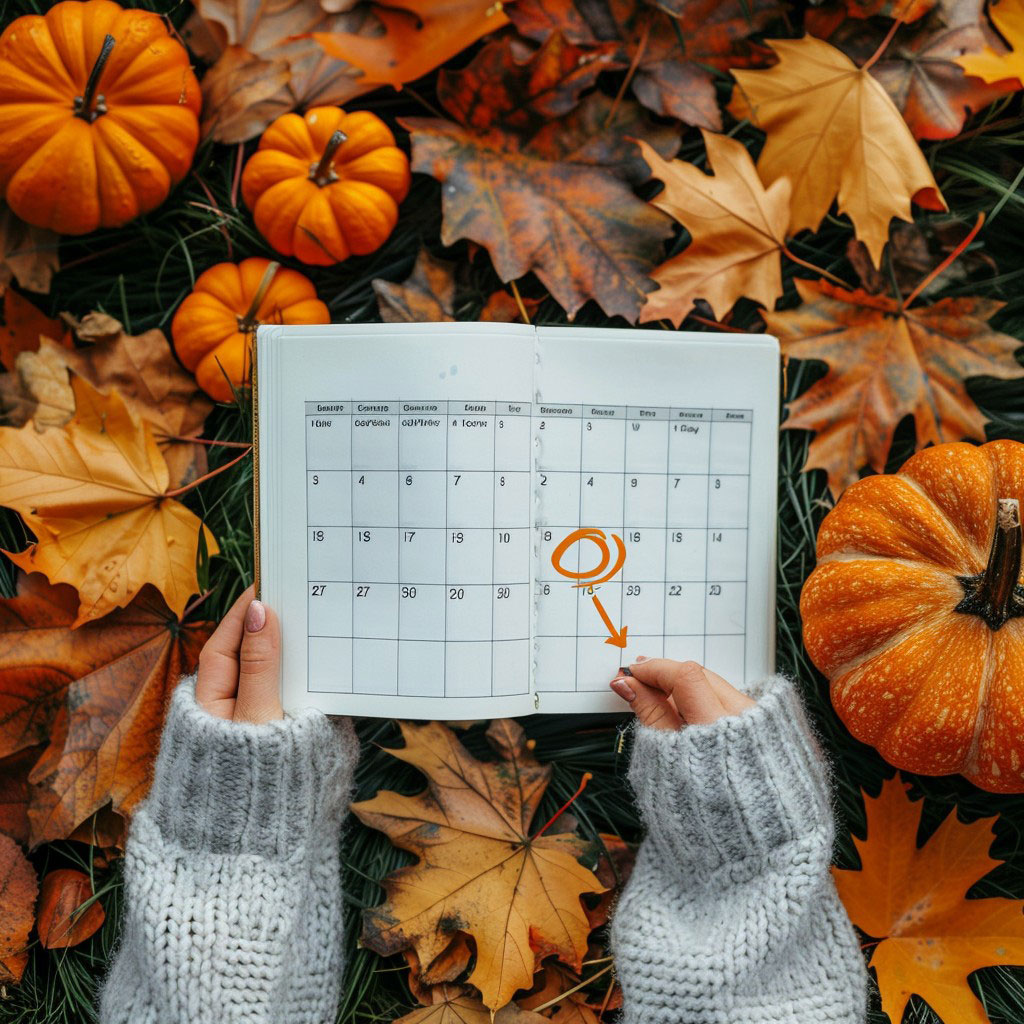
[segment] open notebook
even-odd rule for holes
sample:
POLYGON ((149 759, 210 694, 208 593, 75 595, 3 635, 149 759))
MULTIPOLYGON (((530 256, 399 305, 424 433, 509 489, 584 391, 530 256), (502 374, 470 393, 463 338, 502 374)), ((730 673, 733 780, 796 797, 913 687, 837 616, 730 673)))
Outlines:
POLYGON ((642 654, 700 661, 739 686, 773 669, 779 349, 775 339, 763 336, 472 323, 261 326, 257 340, 256 406, 259 579, 262 597, 280 614, 283 631, 282 702, 287 711, 313 705, 326 713, 445 720, 553 713, 624 711, 626 705, 607 687, 617 668, 642 654))

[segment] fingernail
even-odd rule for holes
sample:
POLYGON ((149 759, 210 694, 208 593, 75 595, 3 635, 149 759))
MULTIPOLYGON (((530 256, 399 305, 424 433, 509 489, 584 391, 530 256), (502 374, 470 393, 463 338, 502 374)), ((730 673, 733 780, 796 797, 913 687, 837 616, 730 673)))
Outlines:
POLYGON ((260 600, 253 600, 250 604, 246 613, 245 620, 245 627, 246 631, 251 633, 258 632, 265 626, 266 620, 266 609, 260 600))
POLYGON ((635 663, 643 662, 650 659, 647 656, 641 655, 636 657, 635 663))
POLYGON ((636 695, 633 689, 626 683, 624 679, 617 678, 611 681, 610 686, 615 692, 628 701, 635 699, 636 695))
POLYGON ((634 676, 630 668, 625 666, 621 666, 618 671, 619 671, 620 675, 630 677, 634 676))

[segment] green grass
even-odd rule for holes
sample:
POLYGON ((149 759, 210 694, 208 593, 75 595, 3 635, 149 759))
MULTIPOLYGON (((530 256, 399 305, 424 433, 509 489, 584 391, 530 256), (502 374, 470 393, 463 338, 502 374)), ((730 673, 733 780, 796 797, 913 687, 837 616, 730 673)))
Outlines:
MULTIPOLYGON (((237 147, 202 146, 193 173, 160 209, 125 229, 62 242, 62 270, 43 304, 48 312, 103 310, 120 318, 131 332, 168 327, 174 310, 202 269, 222 260, 270 254, 231 189, 240 154, 237 147)), ((799 590, 813 566, 815 530, 831 503, 822 472, 803 473, 809 434, 784 430, 780 438, 778 622, 778 668, 797 677, 834 761, 841 816, 835 859, 843 867, 858 866, 849 831, 864 833, 862 790, 874 796, 892 769, 871 749, 849 736, 830 707, 827 686, 800 646, 799 590)), ((943 295, 986 295, 1006 302, 994 325, 1024 339, 1024 259, 1024 190, 1021 186, 1024 127, 1020 96, 1001 100, 972 120, 968 137, 924 146, 952 210, 970 224, 980 210, 989 218, 971 249, 989 253, 1000 269, 993 275, 981 269, 945 288, 943 295)), ((441 248, 439 186, 418 175, 395 232, 378 252, 331 269, 307 269, 337 323, 377 319, 372 278, 404 279, 421 244, 460 264, 458 317, 473 320, 499 281, 485 258, 468 261, 466 245, 441 248)), ((620 731, 628 716, 583 716, 567 731, 564 717, 541 715, 523 721, 541 759, 554 763, 553 781, 538 813, 544 821, 574 792, 585 770, 595 777, 573 808, 584 834, 594 839, 601 830, 639 839, 640 827, 623 777, 629 750, 620 750, 620 731)), ((413 858, 353 819, 344 837, 348 964, 339 1021, 389 1021, 411 1008, 401 957, 385 959, 357 946, 360 909, 378 904, 385 897, 378 879, 413 858)), ((93 1020, 95 987, 117 942, 121 902, 120 868, 93 872, 108 921, 96 936, 77 948, 51 953, 34 947, 23 983, 0 994, 0 1024, 55 1024, 93 1020)), ((963 821, 999 814, 992 854, 1006 864, 971 888, 969 895, 1024 898, 1024 797, 995 797, 958 778, 907 777, 915 795, 926 796, 922 840, 955 806, 963 821)), ((250 465, 248 460, 189 494, 185 502, 204 518, 218 539, 222 552, 203 568, 203 583, 213 590, 198 614, 217 619, 251 579, 250 465)), ((370 798, 382 787, 412 793, 423 786, 415 772, 377 747, 400 745, 399 729, 391 719, 358 719, 364 754, 358 773, 358 799, 370 798)), ((1024 1022, 1024 968, 991 968, 976 971, 970 982, 994 1024, 1024 1022)), ((989 436, 1024 439, 1024 384, 981 380, 970 382, 971 393, 990 420, 989 436)), ((794 253, 856 285, 856 277, 844 254, 851 232, 845 219, 829 216, 819 232, 793 241, 794 253)), ((415 95, 435 101, 433 76, 399 95, 385 90, 357 103, 385 117, 426 113, 415 95)), ((48 843, 32 856, 38 869, 74 865, 90 871, 89 848, 74 842, 48 843)), ((207 423, 207 438, 248 440, 249 408, 218 407, 207 423)), ((786 398, 793 398, 822 374, 821 364, 791 365, 786 398)), ((0 546, 13 551, 25 546, 26 534, 15 516, 0 512, 0 546)), ((913 449, 913 426, 900 424, 889 466, 896 468, 913 449)), ((909 1024, 935 1024, 936 1016, 915 996, 904 1020, 909 1024)), ((0 5, 0 24, 46 6, 17 1, 0 5)), ((759 326, 758 312, 750 303, 740 303, 733 321, 742 330, 759 326)), ((537 312, 537 323, 565 323, 558 305, 546 298, 537 312)), ((581 311, 577 324, 612 324, 592 302, 581 311)), ((0 592, 12 594, 13 566, 0 557, 0 592)), ((147 4, 180 22, 189 11, 185 4, 147 4)), ((479 725, 463 737, 473 753, 487 754, 479 725)), ((701 159, 699 134, 688 131, 682 156, 701 159)), ((519 284, 525 295, 543 296, 539 283, 529 278, 519 284)), ((210 452, 214 468, 234 456, 229 449, 210 452)), ((785 307, 797 303, 789 264, 785 307)), ((870 1024, 886 1022, 875 996, 870 1024)), ((743 127, 738 136, 757 147, 758 134, 743 127)))

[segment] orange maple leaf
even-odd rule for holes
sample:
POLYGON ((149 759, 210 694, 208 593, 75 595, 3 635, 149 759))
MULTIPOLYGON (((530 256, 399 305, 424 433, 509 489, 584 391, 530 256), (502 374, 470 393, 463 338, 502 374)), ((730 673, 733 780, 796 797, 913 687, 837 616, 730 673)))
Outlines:
POLYGON ((64 428, 38 432, 30 423, 19 429, 0 427, 0 503, 19 511, 38 541, 22 553, 4 552, 25 571, 42 571, 52 583, 71 583, 79 592, 81 601, 75 627, 129 604, 145 583, 152 583, 163 594, 173 612, 180 617, 190 596, 198 591, 196 561, 200 529, 211 555, 219 550, 211 533, 190 510, 168 496, 169 469, 153 438, 150 426, 129 409, 116 390, 105 396, 77 375, 73 380, 76 414, 64 428))
POLYGON ((425 970, 448 949, 455 932, 466 932, 476 944, 475 966, 467 981, 479 990, 484 1004, 493 1010, 506 1005, 519 988, 531 988, 539 959, 553 953, 579 972, 587 949, 590 925, 580 897, 584 893, 604 893, 608 887, 578 861, 588 845, 574 833, 550 828, 538 835, 531 831, 534 815, 548 785, 552 766, 538 763, 520 725, 510 718, 492 721, 486 735, 502 757, 498 762, 480 762, 470 755, 446 726, 433 722, 421 725, 399 722, 406 745, 388 752, 420 769, 428 777, 428 790, 409 796, 387 791, 349 806, 363 823, 386 833, 397 846, 419 855, 419 862, 387 875, 381 882, 388 896, 384 904, 364 911, 361 943, 384 956, 412 947, 425 970))
POLYGON ((878 267, 892 217, 912 221, 911 201, 934 211, 947 209, 924 155, 892 100, 867 67, 857 67, 844 53, 820 39, 808 35, 800 39, 767 41, 780 58, 778 64, 764 71, 732 70, 738 86, 728 107, 737 118, 748 118, 768 135, 756 167, 763 181, 769 185, 786 175, 793 183, 790 230, 817 229, 835 198, 840 211, 850 215, 857 237, 865 243, 874 265, 878 267))
POLYGON ((767 189, 762 185, 746 148, 738 141, 702 130, 712 175, 706 174, 694 165, 681 160, 665 161, 645 142, 639 144, 653 176, 665 182, 665 189, 650 202, 685 226, 692 239, 687 248, 655 269, 650 275, 661 287, 648 295, 639 319, 643 322, 667 317, 677 328, 699 298, 706 300, 719 320, 744 295, 771 309, 783 290, 780 257, 790 213, 791 186, 787 178, 779 178, 767 189))
POLYGON ((825 468, 835 497, 857 478, 864 465, 883 473, 897 425, 906 414, 914 415, 917 448, 946 441, 983 440, 985 419, 966 391, 964 378, 986 375, 1006 380, 1024 375, 1024 370, 1013 355, 1023 342, 992 329, 987 322, 1004 303, 979 297, 946 298, 930 306, 906 309, 890 298, 797 278, 795 284, 804 304, 792 311, 763 313, 770 332, 779 338, 784 357, 823 360, 829 372, 789 405, 789 415, 781 427, 816 431, 809 450, 806 469, 825 468))
POLYGON ((1024 965, 1024 901, 997 897, 974 899, 964 898, 972 885, 1002 863, 989 856, 995 816, 963 824, 952 811, 920 849, 916 842, 924 802, 907 798, 908 785, 895 776, 885 781, 877 798, 865 797, 867 837, 853 839, 862 865, 860 870, 831 868, 837 888, 852 922, 871 938, 879 939, 868 963, 875 968, 883 1011, 895 1022, 901 1021, 912 993, 922 997, 942 1020, 959 1024, 988 1024, 988 1015, 967 984, 968 975, 979 968, 996 965, 1024 965))

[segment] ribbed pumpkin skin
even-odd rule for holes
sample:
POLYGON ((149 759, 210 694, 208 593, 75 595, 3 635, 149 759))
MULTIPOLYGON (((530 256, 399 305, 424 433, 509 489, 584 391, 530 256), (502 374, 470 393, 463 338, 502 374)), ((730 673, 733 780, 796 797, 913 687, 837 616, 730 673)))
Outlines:
POLYGON ((117 227, 158 206, 189 170, 199 136, 200 90, 185 49, 169 35, 162 20, 152 12, 124 9, 109 0, 66 0, 50 8, 44 16, 27 15, 14 20, 0 36, 0 193, 17 216, 34 225, 70 235, 117 227), (104 97, 107 110, 91 123, 73 113, 74 100, 82 95, 108 32, 116 41, 95 91, 104 97))
MULTIPOLYGON (((250 346, 253 335, 241 331, 239 321, 249 310, 271 261, 261 258, 251 258, 238 263, 221 263, 206 270, 197 280, 194 289, 181 304, 172 320, 171 331, 175 349, 182 362, 195 376, 199 386, 216 401, 231 402, 234 397, 225 374, 237 388, 247 383, 250 369, 250 346)), ((279 268, 256 311, 257 323, 303 324, 323 324, 331 322, 328 308, 317 297, 313 284, 303 275, 291 269, 279 268)))
POLYGON ((895 767, 925 775, 961 774, 985 791, 1024 793, 1024 618, 1014 616, 995 631, 978 615, 954 611, 966 594, 957 577, 984 573, 996 528, 997 499, 1015 498, 1024 506, 1024 444, 1002 440, 977 447, 962 443, 942 444, 916 453, 896 474, 867 477, 851 485, 824 519, 817 540, 818 563, 800 595, 804 645, 815 664, 830 679, 832 704, 851 734, 874 747, 895 767))
POLYGON ((311 265, 333 265, 355 254, 368 254, 381 246, 393 229, 398 219, 398 205, 408 193, 411 177, 407 156, 395 146, 395 139, 386 124, 370 112, 347 113, 337 107, 314 107, 301 116, 290 112, 276 119, 263 134, 257 151, 245 165, 242 178, 243 200, 252 211, 257 228, 275 250, 311 265), (311 168, 318 164, 333 133, 340 129, 347 137, 334 154, 332 167, 337 179, 320 186, 310 177, 311 168))

